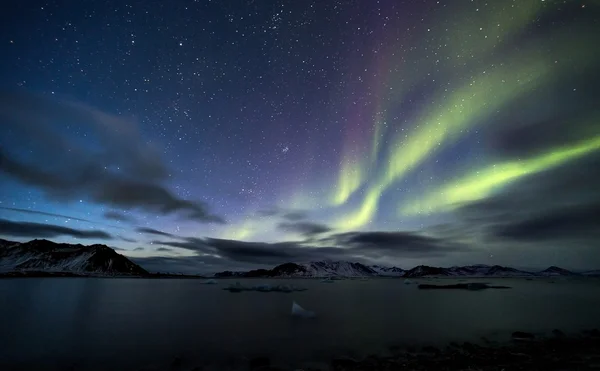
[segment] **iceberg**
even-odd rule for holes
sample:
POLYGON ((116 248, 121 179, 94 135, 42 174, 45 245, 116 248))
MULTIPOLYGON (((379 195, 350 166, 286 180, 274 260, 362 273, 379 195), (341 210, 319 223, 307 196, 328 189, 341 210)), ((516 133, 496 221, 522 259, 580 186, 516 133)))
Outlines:
POLYGON ((291 313, 291 315, 295 317, 306 318, 312 318, 316 317, 316 316, 315 312, 311 311, 309 311, 303 308, 294 301, 293 301, 291 313))
POLYGON ((293 285, 278 285, 262 284, 251 286, 244 286, 238 282, 223 289, 236 293, 243 291, 271 292, 278 292, 289 293, 299 291, 305 291, 307 288, 297 287, 293 285))
POLYGON ((404 282, 404 284, 411 284, 414 282, 408 279, 405 279, 404 282))
POLYGON ((252 289, 255 291, 264 292, 268 292, 273 291, 273 286, 272 286, 268 284, 264 284, 260 285, 257 285, 250 288, 248 289, 252 289))
POLYGON ((323 279, 319 282, 326 283, 334 283, 335 281, 330 277, 323 279))
POLYGON ((235 283, 228 286, 229 287, 224 288, 224 290, 227 290, 233 293, 237 293, 243 291, 245 288, 239 283, 241 282, 235 282, 235 283))
POLYGON ((470 290, 480 290, 485 289, 489 287, 487 284, 483 283, 468 283, 467 285, 467 289, 470 290))
POLYGON ((214 279, 209 279, 205 281, 204 280, 203 284, 217 284, 218 282, 214 279))

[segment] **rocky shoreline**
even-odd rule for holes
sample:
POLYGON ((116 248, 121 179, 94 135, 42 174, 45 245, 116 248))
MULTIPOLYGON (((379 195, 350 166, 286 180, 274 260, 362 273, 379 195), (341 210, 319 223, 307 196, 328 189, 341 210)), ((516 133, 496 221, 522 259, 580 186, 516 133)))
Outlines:
POLYGON ((427 346, 416 348, 408 347, 404 348, 392 347, 386 355, 372 355, 361 359, 345 358, 337 358, 326 364, 288 368, 274 363, 267 357, 257 357, 245 360, 243 365, 237 362, 226 365, 217 365, 213 364, 201 366, 195 365, 190 367, 184 360, 176 358, 167 371, 203 371, 226 370, 269 371, 424 371, 428 370, 443 371, 551 371, 600 370, 600 330, 594 329, 568 336, 559 330, 554 330, 550 336, 540 337, 530 333, 518 331, 513 333, 511 339, 505 342, 494 342, 484 338, 481 343, 452 343, 442 348, 427 346))
POLYGON ((392 349, 392 355, 386 356, 371 356, 362 360, 342 359, 333 360, 331 364, 331 371, 396 370, 445 370, 450 371, 467 370, 471 371, 548 370, 600 370, 600 330, 595 329, 571 336, 567 336, 559 330, 554 330, 550 337, 538 338, 532 334, 524 332, 513 332, 511 341, 503 344, 484 340, 483 344, 464 343, 460 344, 452 343, 445 348, 425 347, 417 350, 413 349, 404 350, 392 349))
MULTIPOLYGON (((389 355, 381 356, 372 355, 363 359, 341 358, 334 359, 326 368, 301 368, 294 371, 423 371, 427 370, 444 371, 504 371, 521 370, 534 371, 600 370, 600 330, 596 329, 568 336, 559 330, 554 330, 550 336, 541 338, 530 333, 518 331, 513 333, 510 341, 502 343, 482 339, 482 344, 467 343, 452 343, 444 348, 429 346, 418 348, 392 348, 389 355)), ((249 371, 288 371, 269 363, 268 358, 258 358, 250 361, 249 371)))

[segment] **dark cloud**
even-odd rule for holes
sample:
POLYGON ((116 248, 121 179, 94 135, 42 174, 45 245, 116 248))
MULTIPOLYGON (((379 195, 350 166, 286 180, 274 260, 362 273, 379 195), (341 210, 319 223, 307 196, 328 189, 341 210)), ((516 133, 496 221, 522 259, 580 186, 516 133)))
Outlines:
POLYGON ((278 224, 278 228, 284 231, 298 233, 304 236, 310 237, 332 231, 328 226, 321 224, 309 222, 297 221, 299 222, 283 222, 278 224))
POLYGON ((407 250, 426 251, 440 248, 443 242, 436 238, 424 236, 413 232, 353 232, 336 235, 335 238, 342 244, 347 244, 351 246, 360 246, 363 248, 372 248, 390 250, 407 250))
POLYGON ((266 209, 257 211, 256 214, 259 216, 269 217, 276 216, 280 214, 280 210, 276 208, 272 208, 270 209, 266 209))
POLYGON ((527 177, 503 188, 499 193, 484 199, 469 203, 457 209, 456 214, 459 218, 471 224, 487 228, 495 234, 507 224, 530 224, 534 225, 550 224, 555 220, 564 221, 565 224, 573 224, 570 220, 575 213, 581 226, 589 224, 584 218, 588 217, 593 220, 592 216, 588 210, 596 208, 600 203, 600 173, 589 169, 600 169, 600 154, 594 154, 575 162, 527 177))
POLYGON ((526 241, 544 241, 556 239, 579 239, 586 236, 591 237, 600 238, 600 224, 597 219, 600 214, 600 204, 591 204, 566 207, 549 211, 526 219, 514 221, 510 223, 496 225, 492 230, 492 234, 498 238, 526 241))
POLYGON ((245 262, 258 263, 256 262, 277 264, 281 262, 292 261, 304 252, 299 251, 305 249, 292 242, 271 243, 255 242, 246 242, 233 240, 215 239, 206 239, 206 244, 208 251, 231 260, 245 262))
POLYGON ((178 237, 183 241, 162 241, 158 240, 152 241, 152 245, 162 245, 167 246, 189 250, 193 251, 200 252, 208 251, 205 241, 203 239, 191 237, 178 237))
POLYGON ((600 173, 592 170, 600 168, 600 154, 596 153, 552 169, 525 177, 500 189, 493 196, 467 204, 454 211, 455 221, 434 233, 443 237, 458 240, 463 238, 480 247, 478 251, 486 251, 488 255, 494 256, 494 265, 501 259, 501 264, 518 265, 524 261, 533 262, 540 267, 553 265, 592 269, 596 269, 600 264, 600 256, 596 250, 600 236, 598 225, 596 221, 600 208, 600 173))
POLYGON ((302 210, 294 210, 286 209, 278 207, 273 207, 266 209, 260 210, 256 213, 258 216, 269 217, 280 217, 285 220, 290 221, 299 221, 307 218, 307 213, 302 210))
POLYGON ((195 255, 197 256, 177 257, 172 257, 168 256, 160 257, 130 257, 130 259, 141 266, 145 269, 152 272, 166 272, 195 274, 210 274, 226 270, 239 271, 262 268, 272 268, 267 264, 263 264, 241 263, 209 255, 195 255))
POLYGON ((354 232, 334 235, 318 240, 312 240, 270 243, 262 242, 251 242, 211 238, 182 238, 182 241, 154 241, 153 244, 189 250, 201 255, 217 256, 221 258, 220 262, 272 265, 288 262, 303 262, 323 260, 348 260, 368 263, 372 260, 386 258, 422 258, 443 256, 455 252, 468 250, 466 246, 440 239, 407 232, 354 232), (310 245, 317 242, 320 246, 310 245))
POLYGON ((143 227, 139 227, 135 229, 137 230, 135 231, 146 234, 157 235, 167 237, 175 237, 174 235, 169 233, 158 230, 151 228, 143 227))
POLYGON ((166 215, 175 213, 195 221, 223 223, 224 219, 211 213, 203 202, 179 199, 163 185, 168 176, 168 171, 160 158, 158 150, 143 140, 136 127, 131 121, 104 113, 87 106, 66 102, 55 102, 28 95, 0 94, 0 117, 3 127, 9 127, 14 133, 15 139, 23 143, 23 150, 29 150, 34 161, 24 161, 5 151, 0 151, 0 172, 21 182, 42 189, 51 200, 66 201, 85 198, 107 206, 128 210, 137 209, 145 212, 166 215), (83 139, 59 134, 65 131, 58 125, 75 125, 88 135, 83 139), (94 139, 93 146, 88 142, 94 139))
POLYGON ((103 231, 85 230, 80 230, 67 227, 47 224, 27 222, 17 222, 4 219, 0 219, 0 235, 19 237, 52 238, 63 236, 69 236, 77 238, 90 239, 100 239, 107 240, 112 239, 111 235, 103 231))
POLYGON ((371 258, 380 258, 384 257, 395 258, 427 258, 444 256, 455 252, 468 251, 470 248, 466 245, 447 239, 428 236, 415 232, 395 232, 380 231, 376 232, 352 232, 337 234, 323 239, 326 241, 333 241, 336 246, 346 246, 352 251, 371 258))
POLYGON ((280 242, 276 243, 256 242, 250 242, 233 240, 210 238, 187 238, 183 241, 154 241, 153 244, 161 245, 185 249, 201 254, 208 254, 222 257, 223 261, 237 262, 257 264, 277 264, 292 261, 300 261, 319 260, 327 258, 341 258, 343 254, 342 249, 331 247, 315 247, 307 246, 299 242, 280 242))
POLYGON ((146 250, 142 247, 137 247, 132 250, 134 251, 142 251, 146 250))
POLYGON ((122 236, 119 236, 117 237, 123 241, 131 243, 137 243, 138 241, 134 239, 122 236))
POLYGON ((39 211, 26 209, 7 207, 0 207, 0 209, 4 210, 17 212, 30 214, 46 216, 55 217, 74 220, 79 221, 90 223, 95 223, 91 221, 86 219, 79 218, 66 215, 60 214, 51 213, 39 211))
POLYGON ((160 252, 171 252, 172 250, 172 249, 164 247, 159 247, 155 249, 155 251, 160 252))
POLYGON ((105 219, 107 219, 117 221, 131 223, 135 221, 132 217, 122 213, 114 211, 108 211, 103 214, 103 215, 105 219))
POLYGON ((282 216, 283 219, 290 221, 297 221, 302 220, 307 218, 307 216, 306 212, 302 211, 289 211, 291 212, 284 213, 282 216))

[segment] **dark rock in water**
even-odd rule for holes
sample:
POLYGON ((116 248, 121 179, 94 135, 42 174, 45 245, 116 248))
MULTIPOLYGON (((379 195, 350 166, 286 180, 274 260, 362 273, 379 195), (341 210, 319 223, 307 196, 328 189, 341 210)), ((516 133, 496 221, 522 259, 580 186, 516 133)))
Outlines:
POLYGON ((175 371, 181 370, 182 368, 182 361, 180 357, 175 357, 171 363, 170 368, 170 370, 175 371))
POLYGON ((487 345, 491 345, 495 344, 495 341, 493 341, 489 339, 486 337, 481 337, 481 341, 485 344, 487 345))
POLYGON ((255 370, 262 369, 271 365, 271 360, 267 357, 258 357, 250 359, 249 364, 249 369, 251 370, 255 370))
POLYGON ((345 358, 340 358, 334 359, 331 363, 331 368, 334 370, 339 370, 354 369, 357 367, 358 363, 357 361, 351 358, 349 358, 343 357, 345 358))
POLYGON ((467 289, 470 290, 478 290, 485 289, 489 287, 487 284, 483 283, 467 283, 467 289))
POLYGON ((431 346, 426 346, 422 348, 422 351, 425 352, 429 353, 436 354, 440 353, 440 350, 435 347, 431 346))
POLYGON ((594 329, 590 330, 584 331, 584 334, 593 337, 600 337, 600 330, 598 329, 594 329))
POLYGON ((512 333, 512 338, 515 340, 531 340, 535 339, 535 335, 534 335, 531 333, 519 331, 517 331, 512 333))

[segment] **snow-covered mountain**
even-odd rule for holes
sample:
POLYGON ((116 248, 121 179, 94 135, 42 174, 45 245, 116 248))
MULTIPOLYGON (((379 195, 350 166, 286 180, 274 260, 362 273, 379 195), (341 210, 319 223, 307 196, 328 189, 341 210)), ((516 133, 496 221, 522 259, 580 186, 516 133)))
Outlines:
POLYGON ((471 265, 469 266, 454 266, 449 268, 445 268, 425 266, 419 266, 405 272, 404 277, 418 277, 435 276, 442 277, 446 276, 477 277, 521 277, 534 276, 534 273, 518 270, 514 268, 496 265, 492 266, 486 265, 471 265))
POLYGON ((348 277, 361 277, 377 275, 377 272, 372 268, 362 264, 343 261, 327 262, 329 261, 320 261, 316 262, 311 262, 303 265, 310 277, 331 277, 335 276, 348 277))
POLYGON ((65 272, 81 274, 124 275, 144 275, 149 273, 125 257, 117 253, 106 245, 94 245, 86 246, 78 244, 60 244, 45 240, 34 240, 24 243, 0 240, 0 272, 65 272))
POLYGON ((217 277, 310 277, 320 278, 327 277, 402 277, 409 278, 432 277, 530 277, 534 276, 575 275, 570 271, 556 267, 551 267, 543 271, 535 273, 497 265, 481 265, 455 266, 448 268, 421 265, 408 270, 395 267, 385 267, 377 265, 369 266, 363 264, 340 261, 336 262, 326 261, 318 261, 303 264, 287 263, 277 266, 272 269, 262 269, 245 272, 224 272, 216 274, 217 277))
POLYGON ((539 275, 546 276, 567 276, 573 275, 577 274, 567 270, 559 267, 553 266, 550 267, 538 273, 539 275))
POLYGON ((317 278, 332 277, 360 277, 379 276, 379 273, 371 267, 358 263, 339 261, 319 261, 300 264, 294 263, 287 263, 277 266, 270 270, 260 269, 247 272, 225 272, 217 274, 218 277, 232 277, 236 276, 251 277, 313 277, 317 278))
POLYGON ((395 267, 388 267, 376 265, 373 265, 369 267, 374 270, 379 276, 398 277, 404 276, 405 270, 395 267))
POLYGON ((594 270, 590 271, 586 271, 582 273, 582 275, 587 276, 592 276, 597 277, 595 276, 600 276, 600 270, 594 270))
MULTIPOLYGON (((37 240, 21 243, 0 239, 0 273, 19 272, 29 275, 33 272, 40 273, 60 273, 82 275, 88 274, 101 275, 148 275, 147 271, 107 246, 103 245, 58 244, 47 240, 37 240)), ((235 272, 227 271, 215 274, 215 277, 282 277, 330 278, 357 277, 402 277, 409 278, 432 277, 488 277, 569 276, 578 274, 555 266, 534 273, 497 265, 481 265, 455 266, 448 268, 421 265, 406 271, 400 268, 375 265, 369 266, 361 263, 342 261, 314 261, 306 263, 285 263, 270 269, 261 269, 244 272, 235 272)), ((600 276, 600 270, 580 273, 585 276, 600 276)))

